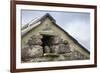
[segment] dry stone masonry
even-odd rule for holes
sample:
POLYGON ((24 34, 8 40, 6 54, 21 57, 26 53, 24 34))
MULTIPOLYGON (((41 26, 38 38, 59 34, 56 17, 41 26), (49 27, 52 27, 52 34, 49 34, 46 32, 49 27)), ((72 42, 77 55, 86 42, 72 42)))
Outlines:
POLYGON ((46 14, 42 17, 38 19, 32 21, 27 24, 21 28, 21 46, 22 44, 21 49, 21 62, 39 62, 56 61, 60 61, 77 60, 81 60, 90 59, 90 52, 75 39, 66 31, 57 24, 55 19, 48 13, 46 14))
POLYGON ((70 45, 67 40, 64 40, 62 39, 58 36, 53 36, 43 37, 43 35, 34 35, 30 37, 27 43, 23 48, 22 46, 21 56, 22 54, 22 60, 32 59, 30 60, 34 62, 42 61, 46 60, 44 61, 55 61, 68 60, 83 59, 84 57, 84 55, 83 55, 77 51, 72 52, 70 46, 70 45))

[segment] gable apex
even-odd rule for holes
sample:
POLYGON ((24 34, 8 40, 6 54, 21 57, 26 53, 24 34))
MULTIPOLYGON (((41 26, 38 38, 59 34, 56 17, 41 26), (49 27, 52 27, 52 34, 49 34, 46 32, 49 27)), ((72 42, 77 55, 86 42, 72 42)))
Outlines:
POLYGON ((50 18, 52 22, 56 22, 56 20, 48 13, 46 13, 41 19, 41 21, 48 17, 49 18, 50 18))

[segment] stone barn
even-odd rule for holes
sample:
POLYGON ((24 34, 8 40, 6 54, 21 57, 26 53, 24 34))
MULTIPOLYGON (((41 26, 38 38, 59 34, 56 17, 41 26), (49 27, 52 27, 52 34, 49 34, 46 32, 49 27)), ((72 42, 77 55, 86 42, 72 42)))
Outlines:
POLYGON ((46 14, 42 17, 36 20, 34 20, 29 23, 25 25, 21 28, 21 58, 22 62, 26 62, 27 61, 32 62, 36 62, 53 61, 57 61, 74 60, 81 60, 88 59, 90 58, 90 54, 88 50, 85 48, 75 39, 67 32, 59 26, 56 24, 56 20, 48 13, 46 14))

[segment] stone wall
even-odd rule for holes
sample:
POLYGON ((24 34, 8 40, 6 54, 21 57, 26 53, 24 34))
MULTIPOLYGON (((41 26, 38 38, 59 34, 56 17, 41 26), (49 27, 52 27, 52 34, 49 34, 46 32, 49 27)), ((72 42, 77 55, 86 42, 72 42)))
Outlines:
POLYGON ((34 58, 43 56, 43 47, 40 45, 42 45, 42 41, 41 40, 42 36, 32 35, 34 36, 30 37, 26 45, 22 48, 21 53, 22 60, 23 59, 30 58, 34 58))
POLYGON ((24 62, 26 59, 30 59, 31 57, 32 61, 37 61, 37 63, 39 59, 39 62, 41 60, 42 62, 42 59, 46 61, 48 61, 52 59, 54 61, 55 60, 59 61, 57 60, 74 60, 77 59, 75 60, 79 59, 77 60, 82 59, 86 59, 86 57, 79 52, 75 50, 76 51, 71 51, 70 45, 67 40, 64 40, 62 39, 58 36, 54 36, 50 37, 49 43, 50 41, 49 45, 47 45, 43 46, 43 40, 42 42, 43 36, 41 35, 32 35, 28 40, 27 44, 22 47, 21 52, 21 57, 24 62), (36 60, 37 58, 38 60, 36 60))

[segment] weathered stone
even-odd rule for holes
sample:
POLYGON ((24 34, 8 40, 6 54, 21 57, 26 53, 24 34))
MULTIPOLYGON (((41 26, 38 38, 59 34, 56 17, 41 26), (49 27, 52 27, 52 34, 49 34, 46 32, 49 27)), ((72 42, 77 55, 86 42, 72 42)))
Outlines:
POLYGON ((31 48, 27 45, 26 45, 22 47, 21 52, 21 58, 24 59, 28 58, 29 56, 28 50, 31 48))
POLYGON ((38 38, 39 39, 43 38, 43 36, 41 35, 32 35, 31 38, 34 39, 38 38))
POLYGON ((30 61, 32 62, 44 62, 51 61, 52 58, 50 57, 38 57, 40 58, 35 58, 30 61))
POLYGON ((67 40, 63 40, 63 44, 69 45, 67 44, 69 44, 67 40))
POLYGON ((57 61, 64 61, 65 59, 65 57, 63 55, 59 55, 59 57, 56 57, 52 60, 57 61))
POLYGON ((33 45, 32 40, 30 37, 27 43, 29 46, 33 45))
POLYGON ((53 45, 52 48, 52 52, 55 53, 60 53, 58 54, 62 53, 66 53, 70 52, 70 49, 68 45, 62 44, 58 44, 60 45, 53 45))
POLYGON ((79 51, 74 51, 74 55, 75 59, 84 59, 83 53, 82 55, 79 51))
POLYGON ((54 53, 58 53, 57 49, 59 49, 59 45, 52 45, 51 48, 51 52, 54 53))
POLYGON ((44 46, 44 52, 46 53, 50 53, 50 47, 48 46, 44 46))
POLYGON ((33 45, 42 45, 42 43, 41 39, 37 39, 39 38, 35 39, 32 39, 32 41, 33 45))
POLYGON ((64 44, 59 44, 59 49, 58 50, 59 52, 57 53, 67 53, 71 52, 69 46, 64 44))
POLYGON ((26 48, 21 49, 21 55, 22 59, 26 59, 30 58, 41 57, 43 54, 43 48, 41 46, 37 45, 34 46, 33 45, 31 49, 29 46, 24 47, 26 48))
POLYGON ((58 36, 55 36, 50 39, 52 39, 51 43, 54 44, 58 44, 62 43, 63 40, 58 36))
POLYGON ((36 45, 32 47, 33 48, 28 50, 29 56, 29 57, 36 58, 34 57, 39 57, 43 56, 43 48, 41 46, 37 45, 36 45))
POLYGON ((42 43, 41 39, 36 38, 32 39, 30 38, 28 41, 28 45, 31 45, 29 46, 34 45, 42 45, 42 43))

